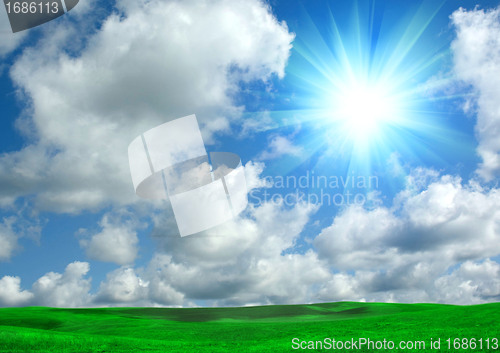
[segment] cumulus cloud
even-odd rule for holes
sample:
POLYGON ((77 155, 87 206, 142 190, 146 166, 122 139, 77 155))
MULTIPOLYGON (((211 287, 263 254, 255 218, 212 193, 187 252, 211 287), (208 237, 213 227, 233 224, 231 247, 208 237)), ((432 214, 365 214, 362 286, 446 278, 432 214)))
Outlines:
POLYGON ((91 284, 91 280, 84 277, 90 269, 90 265, 85 262, 73 262, 67 266, 63 274, 52 272, 46 274, 40 278, 33 284, 32 291, 34 300, 34 304, 43 306, 64 307, 76 307, 88 305, 90 300, 89 292, 91 284))
MULTIPOLYGON (((30 302, 56 306, 145 305, 191 305, 196 300, 209 300, 227 305, 276 303, 280 302, 295 303, 312 301, 314 296, 313 285, 329 277, 325 266, 326 262, 319 260, 316 253, 310 251, 305 254, 294 254, 292 250, 296 245, 302 231, 317 207, 303 203, 290 207, 280 203, 264 203, 259 206, 250 206, 240 217, 213 230, 200 234, 182 238, 176 232, 172 217, 167 217, 163 214, 155 214, 156 227, 153 232, 153 237, 161 249, 146 267, 137 269, 125 266, 108 274, 106 280, 101 283, 96 294, 89 294, 90 280, 85 277, 89 269, 87 263, 70 264, 64 274, 48 273, 35 282, 31 291, 34 297, 30 302)), ((261 186, 259 175, 262 171, 263 163, 249 163, 245 166, 250 188, 261 186)), ((103 234, 118 219, 124 220, 123 214, 113 220, 109 214, 102 220, 103 234)), ((109 259, 110 254, 106 254, 112 244, 105 241, 105 246, 101 249, 109 259)), ((86 245, 88 250, 94 238, 90 237, 86 245)))
POLYGON ((107 280, 102 283, 101 284, 96 300, 97 302, 112 303, 124 303, 137 302, 147 298, 148 282, 146 282, 136 275, 135 271, 131 268, 122 268, 112 272, 107 275, 107 280))
POLYGON ((429 184, 422 192, 411 192, 412 186, 398 195, 394 208, 379 207, 369 210, 356 206, 350 207, 335 218, 333 224, 321 232, 315 243, 320 254, 328 258, 335 265, 345 269, 360 268, 378 268, 399 259, 393 255, 424 257, 424 255, 435 256, 441 261, 445 258, 450 262, 477 259, 500 254, 500 248, 497 242, 500 236, 498 226, 500 219, 500 193, 498 189, 484 190, 474 183, 463 185, 460 178, 446 175, 429 184))
POLYGON ((10 259, 11 256, 16 248, 18 248, 18 237, 15 233, 12 228, 12 219, 5 219, 0 225, 0 261, 10 259))
MULTIPOLYGON (((432 181, 421 190, 422 175, 435 176, 435 172, 425 172, 418 170, 416 174, 409 177, 409 187, 399 194, 391 208, 381 206, 370 210, 357 206, 351 206, 335 217, 332 224, 321 232, 314 242, 320 258, 327 260, 332 267, 342 271, 330 280, 320 292, 321 298, 340 299, 351 299, 414 301, 458 301, 444 295, 444 291, 438 289, 448 283, 452 285, 451 279, 440 279, 449 269, 461 264, 464 269, 471 267, 470 263, 498 255, 500 251, 500 193, 498 189, 483 189, 473 182, 464 185, 460 178, 446 175, 432 181), (335 288, 346 296, 335 294, 335 288)), ((495 274, 490 283, 478 281, 477 286, 483 288, 469 295, 466 301, 481 302, 489 300, 481 291, 491 291, 491 284, 497 281, 499 274, 495 274)))
POLYGON ((256 159, 262 160, 266 160, 275 159, 287 155, 296 156, 300 156, 302 153, 302 147, 294 145, 290 137, 278 135, 271 137, 269 143, 268 148, 259 155, 256 159))
POLYGON ((12 256, 20 247, 18 240, 23 237, 31 238, 32 240, 37 241, 41 232, 41 223, 37 216, 32 215, 28 218, 23 207, 21 210, 17 211, 15 215, 4 217, 0 225, 0 261, 4 261, 9 260, 12 256))
MULTIPOLYGON (((136 220, 126 218, 127 214, 118 215, 109 213, 104 215, 100 223, 101 231, 88 237, 81 238, 80 244, 86 251, 88 257, 95 260, 109 262, 113 262, 120 265, 124 265, 133 263, 137 255, 138 249, 138 238, 136 229, 140 226, 136 220)), ((85 233, 85 230, 80 230, 80 233, 85 233)))
POLYGON ((140 274, 135 269, 123 267, 108 274, 106 280, 102 282, 96 295, 94 302, 97 305, 148 305, 175 306, 190 305, 185 299, 184 294, 174 289, 169 280, 156 270, 156 266, 159 260, 156 255, 152 260, 148 269, 140 274))
POLYGON ((485 301, 498 301, 500 298, 500 264, 487 258, 484 262, 478 262, 468 261, 464 263, 450 274, 437 279, 435 282, 435 286, 438 293, 439 300, 444 303, 464 304, 468 305, 482 303, 485 301))
POLYGON ((460 8, 451 15, 451 19, 456 31, 456 37, 451 47, 454 59, 454 70, 457 77, 473 87, 477 95, 477 118, 476 131, 479 142, 477 151, 482 160, 477 173, 488 182, 497 176, 500 171, 500 32, 500 8, 490 10, 476 9, 469 11, 460 8))
POLYGON ((81 50, 67 49, 73 44, 75 30, 70 22, 60 22, 64 30, 51 29, 58 35, 44 36, 35 47, 25 49, 10 71, 11 78, 19 90, 21 99, 29 104, 16 125, 33 143, 19 151, 5 154, 0 157, 0 200, 7 202, 28 194, 33 195, 37 209, 77 213, 84 209, 97 210, 104 206, 130 204, 136 201, 128 171, 127 146, 137 135, 163 122, 193 113, 198 114, 206 142, 210 142, 214 133, 228 131, 231 123, 239 120, 242 108, 234 104, 231 97, 238 91, 238 81, 268 80, 273 76, 282 77, 293 39, 285 23, 279 23, 264 2, 256 0, 166 1, 123 1, 116 2, 117 10, 104 20, 100 29, 86 38, 81 50))
MULTIPOLYGON (((35 282, 30 292, 33 296, 28 302, 54 306, 151 305, 190 306, 197 300, 209 300, 222 305, 231 305, 311 302, 315 296, 313 288, 328 277, 327 262, 320 260, 315 252, 309 251, 304 254, 296 254, 293 250, 304 228, 317 208, 308 204, 300 203, 292 207, 279 203, 264 203, 259 206, 250 206, 240 217, 217 228, 200 234, 182 238, 176 232, 172 217, 165 217, 164 213, 154 215, 156 224, 152 235, 161 249, 144 268, 122 267, 108 274, 95 294, 90 293, 90 279, 85 278, 89 268, 87 263, 70 264, 64 274, 48 273, 35 282)), ((265 186, 259 176, 265 166, 261 163, 248 163, 245 167, 250 189, 265 186)), ((122 224, 128 213, 115 215, 107 214, 102 221, 103 231, 98 234, 109 232, 107 228, 122 224)), ((113 254, 112 243, 104 242, 103 255, 108 257, 113 254)), ((89 237, 85 246, 89 249, 95 237, 89 237)), ((11 302, 3 301, 2 305, 12 305, 11 302)))
POLYGON ((215 232, 183 238, 169 232, 169 226, 165 223, 158 223, 153 234, 164 250, 152 263, 161 277, 169 281, 172 287, 182 293, 191 300, 216 300, 222 304, 235 304, 309 301, 310 285, 326 277, 326 273, 315 253, 311 252, 305 255, 287 254, 286 250, 294 248, 301 232, 316 208, 307 204, 300 204, 288 209, 282 204, 274 203, 266 203, 258 207, 250 206, 245 216, 219 227, 215 232), (280 219, 279 223, 274 221, 280 219))
POLYGON ((0 306, 22 306, 31 305, 61 307, 77 307, 89 305, 91 301, 90 288, 90 278, 85 278, 90 268, 89 264, 85 262, 74 262, 67 266, 64 273, 49 272, 40 278, 35 282, 30 290, 21 290, 21 279, 18 277, 6 276, 0 279, 0 306))
POLYGON ((457 177, 447 175, 439 176, 435 171, 418 169, 408 177, 408 186, 394 200, 392 207, 378 206, 368 209, 353 204, 334 217, 332 224, 324 228, 313 241, 314 248, 299 252, 297 247, 301 234, 318 208, 301 202, 293 206, 270 202, 248 208, 242 216, 211 231, 183 238, 176 234, 171 218, 157 217, 153 236, 160 249, 146 266, 139 268, 125 266, 109 273, 95 294, 90 293, 90 279, 86 278, 88 263, 71 263, 63 274, 49 273, 37 280, 30 291, 22 291, 18 277, 3 277, 4 289, 0 293, 0 304, 6 306, 36 304, 59 306, 135 306, 193 306, 200 300, 217 305, 273 304, 347 300, 399 302, 434 302, 464 304, 497 301, 500 296, 500 264, 492 259, 500 254, 500 192, 496 189, 484 189, 473 182, 465 183, 457 177))
POLYGON ((25 290, 21 290, 21 278, 17 277, 6 276, 0 279, 0 306, 18 306, 25 305, 31 301, 34 295, 30 292, 25 290))
POLYGON ((244 167, 247 190, 250 191, 254 189, 266 188, 271 186, 265 179, 259 178, 264 169, 266 165, 262 162, 257 162, 249 161, 244 167))
MULTIPOLYGON (((143 269, 122 268, 108 275, 106 281, 102 283, 96 298, 96 302, 116 305, 153 303, 157 305, 187 305, 196 300, 210 300, 222 305, 232 305, 276 303, 297 303, 312 300, 314 295, 312 286, 327 278, 328 272, 315 253, 310 251, 303 255, 291 253, 302 231, 317 208, 307 204, 300 204, 290 207, 277 203, 264 203, 259 206, 250 206, 242 216, 213 230, 183 238, 178 235, 171 219, 158 214, 152 236, 162 250, 155 255, 147 267, 143 269)), ((263 164, 248 163, 245 167, 250 189, 263 186, 258 176, 262 172, 263 164)))

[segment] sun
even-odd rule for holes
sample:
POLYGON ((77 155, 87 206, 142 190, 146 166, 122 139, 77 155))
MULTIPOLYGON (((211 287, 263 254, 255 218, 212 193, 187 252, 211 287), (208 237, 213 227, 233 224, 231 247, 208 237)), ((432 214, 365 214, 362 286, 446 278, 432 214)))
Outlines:
POLYGON ((334 108, 332 114, 333 120, 339 123, 344 133, 355 142, 359 143, 364 142, 368 142, 379 134, 385 128, 392 124, 397 123, 400 103, 396 95, 385 86, 377 83, 361 82, 357 81, 349 84, 335 92, 333 99, 333 104, 334 108))

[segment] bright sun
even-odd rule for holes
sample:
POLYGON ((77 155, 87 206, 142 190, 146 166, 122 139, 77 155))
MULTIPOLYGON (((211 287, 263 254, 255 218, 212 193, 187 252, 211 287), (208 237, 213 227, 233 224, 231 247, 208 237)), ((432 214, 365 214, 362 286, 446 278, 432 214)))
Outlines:
POLYGON ((398 114, 397 110, 398 104, 397 100, 386 88, 381 85, 373 84, 362 84, 356 83, 348 86, 335 94, 335 98, 334 119, 341 124, 342 128, 354 142, 367 142, 378 134, 387 125, 395 122, 398 114))

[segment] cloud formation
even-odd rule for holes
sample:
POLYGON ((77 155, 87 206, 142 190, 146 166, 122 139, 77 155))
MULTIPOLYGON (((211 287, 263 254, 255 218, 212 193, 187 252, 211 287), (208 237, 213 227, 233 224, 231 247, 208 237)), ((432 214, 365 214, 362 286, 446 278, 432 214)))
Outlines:
POLYGON ((5 261, 10 259, 16 251, 21 249, 19 243, 19 239, 25 237, 38 242, 42 229, 41 222, 36 215, 31 214, 29 216, 25 214, 26 208, 22 208, 14 214, 4 217, 0 223, 0 261, 5 261))
POLYGON ((303 203, 287 210, 283 205, 269 203, 257 208, 251 208, 246 216, 220 227, 216 233, 181 238, 172 233, 169 219, 160 218, 155 231, 156 240, 162 244, 163 251, 157 253, 145 268, 122 267, 108 274, 95 294, 90 293, 90 279, 85 276, 89 270, 89 263, 77 262, 69 265, 63 274, 51 272, 43 276, 34 283, 30 291, 21 291, 19 279, 13 280, 6 276, 0 280, 10 283, 8 294, 0 295, 0 305, 6 306, 19 305, 81 306, 122 305, 194 305, 196 300, 209 300, 221 304, 243 305, 250 303, 286 303, 307 302, 313 300, 314 294, 311 285, 327 279, 328 273, 312 250, 303 255, 284 252, 293 248, 315 207, 303 203), (285 225, 275 223, 276 216, 281 218, 285 225))
MULTIPOLYGON (((144 268, 135 268, 127 264, 108 274, 96 293, 90 293, 90 279, 85 277, 89 269, 86 263, 69 264, 64 274, 50 273, 37 280, 31 290, 22 290, 19 278, 7 276, 0 280, 6 285, 0 295, 0 305, 7 306, 35 303, 56 306, 148 305, 191 306, 200 300, 217 305, 276 304, 348 300, 414 302, 435 302, 463 304, 496 301, 500 296, 500 264, 492 259, 500 253, 500 192, 496 189, 484 189, 472 182, 464 184, 459 178, 447 175, 439 176, 435 171, 417 169, 408 178, 407 188, 397 195, 391 207, 378 206, 369 210, 353 204, 348 207, 315 237, 312 248, 298 253, 297 248, 301 234, 317 210, 316 206, 300 203, 292 207, 277 203, 264 203, 258 207, 252 205, 243 216, 210 232, 183 238, 175 234, 171 218, 157 217, 153 237, 161 249, 144 268)), ((246 166, 258 170, 259 165, 246 166)))
POLYGON ((500 264, 487 258, 485 261, 479 262, 468 261, 464 263, 450 274, 437 279, 434 283, 442 302, 448 303, 448 302, 466 305, 477 304, 487 301, 498 301, 500 298, 500 264))
POLYGON ((294 136, 288 136, 274 135, 270 140, 267 149, 258 155, 257 159, 262 160, 269 160, 278 158, 284 156, 288 155, 298 157, 302 154, 303 150, 300 146, 295 146, 291 138, 294 136))
POLYGON ((457 78, 471 85, 477 95, 477 118, 476 131, 479 144, 477 151, 482 160, 477 172, 484 180, 489 181, 498 176, 500 172, 500 63, 500 8, 488 10, 476 9, 469 11, 460 8, 451 15, 451 19, 456 31, 456 37, 451 46, 454 59, 454 70, 457 78))
MULTIPOLYGON (((132 219, 127 219, 127 214, 108 214, 104 215, 100 223, 101 231, 88 237, 85 237, 80 240, 80 244, 86 251, 87 256, 91 259, 100 261, 111 262, 121 265, 132 264, 136 258, 138 250, 137 246, 139 241, 136 230, 139 226, 138 222, 132 219)), ((80 233, 85 232, 83 229, 80 233)))
POLYGON ((232 99, 240 81, 267 80, 274 76, 283 77, 293 38, 285 24, 277 21, 266 3, 257 0, 165 1, 122 1, 116 3, 118 10, 105 19, 100 29, 87 37, 82 49, 74 53, 73 35, 79 23, 60 22, 61 30, 50 28, 59 35, 44 36, 34 47, 26 48, 9 72, 24 101, 30 102, 17 122, 18 129, 33 142, 21 150, 0 156, 0 203, 11 203, 21 196, 34 195, 36 209, 65 213, 78 213, 84 210, 98 210, 105 206, 131 204, 137 200, 131 186, 126 147, 139 134, 166 121, 194 113, 198 113, 206 142, 210 142, 214 134, 228 131, 230 124, 240 118, 242 107, 235 105, 232 99))
MULTIPOLYGON (((472 263, 483 261, 500 253, 500 191, 496 189, 483 189, 473 182, 464 185, 460 178, 444 175, 422 186, 422 175, 435 176, 436 172, 418 170, 408 178, 409 186, 397 196, 392 207, 378 207, 369 210, 358 206, 349 207, 334 219, 332 225, 324 229, 314 241, 320 258, 327 260, 332 267, 343 271, 332 279, 327 288, 336 288, 359 299, 373 300, 426 301, 456 303, 466 300, 481 302, 489 299, 478 291, 470 293, 467 299, 449 296, 440 288, 451 281, 441 277, 450 269, 458 265, 470 267, 472 263)), ((499 280, 498 273, 492 272, 494 282, 499 280)), ((338 298, 335 293, 330 299, 338 298)), ((485 287, 490 287, 482 282, 485 287)))
POLYGON ((31 290, 21 290, 21 278, 6 276, 0 279, 0 305, 5 306, 32 306, 71 307, 79 307, 89 305, 91 296, 89 295, 91 280, 85 277, 90 268, 89 264, 85 262, 73 262, 67 266, 63 274, 52 272, 47 273, 36 281, 33 285, 31 290))
POLYGON ((25 290, 21 290, 21 279, 18 277, 6 276, 0 279, 0 305, 5 306, 20 306, 24 305, 28 303, 32 300, 34 295, 30 292, 25 290))
POLYGON ((13 231, 12 226, 12 222, 13 222, 12 218, 7 218, 9 219, 4 219, 2 223, 0 223, 0 260, 5 260, 10 259, 11 255, 13 254, 14 250, 18 248, 18 235, 13 231))

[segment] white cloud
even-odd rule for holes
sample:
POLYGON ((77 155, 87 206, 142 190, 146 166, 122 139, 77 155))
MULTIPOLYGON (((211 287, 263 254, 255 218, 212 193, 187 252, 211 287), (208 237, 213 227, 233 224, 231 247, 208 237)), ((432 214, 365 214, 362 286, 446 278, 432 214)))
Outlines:
POLYGON ((283 204, 266 203, 258 207, 250 206, 246 215, 207 234, 182 238, 170 233, 168 224, 158 224, 153 234, 159 242, 163 242, 164 254, 158 254, 152 262, 150 271, 155 271, 177 291, 184 294, 187 299, 194 300, 198 299, 215 300, 220 304, 235 305, 253 303, 285 303, 310 301, 313 295, 311 288, 312 284, 317 283, 329 275, 327 270, 314 252, 309 252, 304 255, 294 254, 287 254, 287 250, 294 247, 301 232, 316 209, 312 205, 300 204, 287 209, 283 204))
POLYGON ((6 276, 0 279, 0 306, 19 306, 26 305, 33 298, 33 294, 30 292, 25 290, 21 290, 20 286, 21 282, 21 278, 17 277, 6 276))
POLYGON ((395 249, 387 246, 389 242, 387 238, 399 230, 400 226, 400 221, 388 210, 384 208, 378 208, 372 211, 368 211, 359 206, 348 207, 341 215, 335 217, 332 225, 322 230, 318 237, 315 238, 314 244, 318 251, 319 255, 327 259, 337 268, 346 270, 353 269, 357 270, 362 269, 379 268, 392 259, 394 259, 395 249))
POLYGON ((390 269, 388 275, 378 271, 357 271, 353 273, 342 272, 332 275, 331 279, 323 284, 318 293, 318 300, 325 301, 354 300, 359 301, 392 302, 431 302, 466 305, 479 304, 487 302, 496 302, 500 296, 500 264, 489 259, 482 261, 467 261, 449 274, 440 275, 432 269, 432 265, 423 261, 409 268, 405 268, 399 273, 395 273, 394 269, 390 269))
POLYGON ((134 269, 130 268, 121 268, 108 274, 105 282, 101 283, 96 299, 96 302, 113 303, 126 303, 137 302, 144 299, 147 299, 148 282, 144 282, 141 278, 136 275, 134 269))
POLYGON ((37 216, 32 214, 28 217, 25 213, 26 209, 23 207, 13 215, 4 218, 0 224, 0 261, 9 260, 15 252, 22 247, 18 244, 18 240, 23 237, 30 238, 35 241, 38 241, 41 231, 41 226, 40 221, 37 216))
POLYGON ((256 159, 262 160, 266 160, 275 159, 287 155, 299 157, 303 152, 301 147, 294 145, 290 137, 278 135, 274 135, 269 142, 268 148, 259 155, 256 159))
POLYGON ((454 58, 454 70, 458 79, 472 85, 477 94, 477 120, 476 129, 479 145, 477 150, 482 162, 477 173, 488 182, 499 175, 500 169, 500 8, 485 11, 477 8, 468 12, 461 8, 452 14, 451 18, 456 30, 456 37, 451 47, 454 58))
POLYGON ((155 273, 157 277, 150 277, 149 288, 149 300, 154 303, 158 305, 166 305, 173 306, 171 305, 179 306, 184 305, 193 306, 190 302, 186 301, 184 294, 174 289, 170 283, 169 278, 162 278, 161 273, 155 273))
POLYGON ((260 176, 263 171, 265 167, 265 164, 261 162, 257 162, 249 161, 245 166, 245 176, 247 188, 249 192, 254 189, 270 187, 269 183, 265 179, 261 179, 260 176))
MULTIPOLYGON (((366 293, 364 289, 363 285, 368 279, 365 273, 362 274, 358 272, 355 276, 344 273, 340 273, 332 274, 329 280, 322 284, 321 288, 318 293, 318 299, 325 301, 338 301, 347 300, 360 301, 366 293)), ((367 274, 370 278, 373 275, 367 274)))
POLYGON ((367 210, 357 206, 350 207, 336 217, 331 226, 327 228, 316 238, 315 243, 320 254, 330 259, 334 265, 347 269, 358 268, 379 268, 388 264, 394 264, 406 257, 422 258, 427 255, 431 257, 435 256, 438 261, 446 261, 450 267, 455 261, 480 259, 500 253, 500 230, 497 225, 500 220, 500 193, 499 189, 483 190, 475 184, 463 185, 459 177, 443 176, 436 181, 430 183, 423 191, 411 192, 411 185, 397 196, 394 208, 379 207, 372 210, 367 210))
POLYGON ((57 307, 76 307, 88 305, 90 301, 90 297, 89 293, 91 280, 84 277, 90 269, 89 263, 83 262, 73 262, 67 266, 63 274, 52 272, 46 274, 40 278, 34 283, 32 288, 33 298, 33 303, 37 305, 57 307))
POLYGON ((0 223, 0 261, 10 259, 14 251, 14 250, 18 248, 18 237, 15 233, 12 228, 13 218, 4 219, 2 223, 0 223))
POLYGON ((230 123, 239 120, 242 107, 235 106, 231 98, 238 89, 237 83, 242 80, 268 80, 273 74, 282 78, 293 38, 284 23, 278 23, 265 3, 257 0, 153 1, 118 1, 117 6, 121 12, 110 15, 99 30, 87 37, 81 53, 69 56, 67 48, 72 46, 78 32, 71 22, 61 22, 61 31, 54 27, 34 48, 25 50, 11 70, 11 77, 28 105, 22 119, 17 122, 19 129, 34 142, 22 150, 2 155, 0 159, 0 182, 5 186, 0 192, 0 200, 7 202, 28 194, 33 195, 38 209, 77 213, 84 209, 97 210, 104 206, 130 204, 137 200, 132 188, 128 169, 127 146, 140 133, 165 121, 194 113, 200 118, 206 140, 213 139, 213 133, 228 131, 230 123))
MULTIPOLYGON (((150 270, 143 272, 141 276, 132 268, 120 268, 108 274, 106 280, 102 282, 95 298, 94 303, 98 305, 104 304, 111 305, 123 305, 146 306, 156 305, 179 306, 187 304, 183 294, 175 290, 170 284, 169 278, 163 278, 160 272, 152 270, 153 266, 152 264, 150 270)), ((151 262, 156 264, 158 260, 156 256, 151 262)))
MULTIPOLYGON (((214 231, 182 238, 173 233, 172 220, 158 217, 153 236, 163 250, 155 254, 149 264, 143 268, 123 267, 109 273, 96 294, 90 294, 90 279, 85 278, 89 268, 87 263, 71 263, 64 274, 48 273, 35 282, 31 291, 21 291, 19 279, 11 277, 1 280, 8 284, 0 296, 1 305, 18 305, 37 304, 57 306, 136 306, 190 306, 200 299, 216 305, 268 304, 348 300, 402 302, 436 302, 466 304, 497 301, 500 296, 500 263, 490 260, 500 253, 500 192, 496 189, 482 189, 476 183, 463 184, 459 178, 419 169, 408 177, 408 187, 395 198, 393 207, 378 206, 372 209, 350 206, 334 218, 331 225, 322 230, 314 241, 314 248, 298 253, 298 239, 316 208, 302 202, 292 207, 274 203, 264 203, 258 207, 250 206, 244 215, 214 231)), ((251 168, 258 174, 258 165, 246 165, 251 168)))
MULTIPOLYGON (((450 280, 440 279, 447 270, 465 262, 464 268, 470 267, 471 261, 479 261, 500 254, 500 191, 496 189, 483 189, 473 182, 464 185, 458 177, 445 176, 435 179, 435 172, 419 170, 408 178, 409 187, 396 197, 392 209, 382 206, 369 210, 353 205, 337 216, 330 227, 324 228, 314 242, 320 258, 328 261, 332 267, 341 271, 328 282, 320 292, 320 298, 336 300, 356 299, 402 301, 432 301, 445 302, 453 299, 436 288, 450 280), (428 185, 422 188, 422 179, 426 175, 431 177, 428 185), (337 289, 336 294, 328 294, 337 289)), ((478 292, 495 290, 496 282, 477 281, 478 292)), ((477 302, 493 300, 484 295, 468 298, 477 302)))
POLYGON ((435 285, 438 292, 437 296, 441 302, 455 304, 465 304, 469 305, 482 303, 486 301, 498 301, 500 298, 500 264, 489 259, 482 262, 476 262, 468 261, 464 263, 450 274, 437 279, 435 285))
POLYGON ((100 223, 102 230, 98 233, 91 236, 90 239, 86 237, 80 240, 80 244, 86 251, 87 256, 92 259, 100 261, 113 262, 121 265, 125 265, 133 263, 137 255, 138 249, 138 238, 136 229, 139 226, 136 221, 130 219, 126 219, 127 214, 121 215, 105 214, 100 223))
MULTIPOLYGON (((329 277, 325 261, 319 260, 316 253, 309 251, 302 255, 292 253, 300 234, 316 209, 313 205, 301 204, 291 207, 276 203, 265 203, 258 207, 250 206, 245 214, 211 232, 182 238, 175 234, 171 222, 173 218, 157 215, 157 224, 153 235, 163 251, 156 254, 145 268, 122 267, 108 274, 106 280, 101 283, 96 294, 90 294, 90 280, 85 277, 89 269, 86 263, 70 264, 64 274, 48 273, 35 282, 31 291, 34 297, 30 302, 53 306, 150 305, 193 306, 193 301, 204 299, 227 305, 278 303, 297 303, 314 301, 314 287, 329 277), (282 223, 277 223, 275 219, 280 219, 282 223)), ((257 179, 262 170, 263 164, 246 164, 246 173, 257 179)), ((115 215, 113 221, 104 217, 103 226, 120 223, 128 213, 115 215)), ((249 183, 255 186, 261 184, 256 181, 249 183)))
POLYGON ((252 135, 256 133, 264 132, 269 130, 278 128, 279 126, 271 117, 268 111, 253 113, 251 116, 245 117, 243 121, 242 126, 240 133, 240 137, 247 137, 252 135))
POLYGON ((63 274, 54 272, 50 272, 39 278, 33 285, 31 290, 21 290, 21 279, 17 277, 6 276, 0 279, 0 306, 25 306, 29 305, 59 307, 78 307, 90 305, 92 298, 90 291, 91 278, 85 278, 90 268, 89 263, 76 261, 67 266, 63 274))
MULTIPOLYGON (((328 277, 328 272, 314 252, 309 252, 304 255, 283 253, 288 249, 293 248, 302 230, 316 208, 306 204, 299 204, 294 207, 288 208, 281 204, 267 203, 257 207, 249 207, 246 214, 211 231, 183 238, 177 235, 171 218, 165 218, 163 214, 157 217, 153 237, 163 250, 154 256, 147 268, 140 270, 123 268, 111 273, 101 286, 96 298, 96 303, 106 303, 112 305, 143 305, 149 303, 160 305, 187 305, 195 299, 213 300, 223 304, 269 303, 310 301, 314 294, 311 289, 312 285, 328 277)), ((245 168, 247 176, 251 175, 249 187, 261 186, 258 177, 264 165, 249 163, 245 168)))
POLYGON ((21 290, 21 281, 19 277, 6 276, 0 279, 0 306, 27 306, 31 305, 57 307, 90 307, 107 305, 116 306, 127 305, 132 306, 149 306, 158 305, 178 306, 185 305, 189 306, 193 304, 184 300, 184 295, 173 289, 166 279, 161 277, 160 273, 151 269, 142 275, 148 279, 145 280, 132 268, 123 267, 107 274, 106 280, 101 283, 96 294, 90 294, 91 278, 85 278, 91 267, 85 262, 75 262, 68 265, 64 273, 49 272, 37 280, 32 286, 32 290, 21 290))

